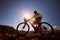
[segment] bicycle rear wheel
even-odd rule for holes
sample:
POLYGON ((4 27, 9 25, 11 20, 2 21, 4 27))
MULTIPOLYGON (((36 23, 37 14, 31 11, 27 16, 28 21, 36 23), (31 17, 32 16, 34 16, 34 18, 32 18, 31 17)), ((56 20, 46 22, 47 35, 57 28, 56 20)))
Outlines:
POLYGON ((28 33, 30 28, 28 24, 24 22, 22 22, 18 24, 16 29, 18 34, 25 35, 28 33))
POLYGON ((51 36, 53 33, 53 28, 50 24, 46 22, 42 22, 41 25, 41 27, 39 27, 39 32, 44 36, 51 36))

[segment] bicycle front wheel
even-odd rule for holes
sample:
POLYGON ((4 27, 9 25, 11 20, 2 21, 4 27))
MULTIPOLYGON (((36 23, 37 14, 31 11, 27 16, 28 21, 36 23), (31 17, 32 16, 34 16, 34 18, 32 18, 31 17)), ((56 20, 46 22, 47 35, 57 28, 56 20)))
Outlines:
POLYGON ((41 27, 39 27, 39 32, 44 36, 51 36, 53 33, 53 28, 50 24, 46 22, 42 22, 41 25, 41 27))
POLYGON ((24 22, 18 24, 16 29, 18 34, 25 35, 28 33, 30 28, 28 24, 24 22))

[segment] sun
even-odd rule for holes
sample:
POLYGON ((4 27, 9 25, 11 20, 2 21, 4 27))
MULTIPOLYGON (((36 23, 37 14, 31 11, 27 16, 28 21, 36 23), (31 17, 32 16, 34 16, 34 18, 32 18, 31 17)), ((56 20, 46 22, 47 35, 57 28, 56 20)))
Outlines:
POLYGON ((31 12, 27 10, 24 10, 23 13, 23 17, 27 18, 28 19, 32 18, 31 17, 31 13, 30 15, 31 12))
POLYGON ((25 14, 24 16, 26 19, 30 19, 31 17, 29 14, 25 14))

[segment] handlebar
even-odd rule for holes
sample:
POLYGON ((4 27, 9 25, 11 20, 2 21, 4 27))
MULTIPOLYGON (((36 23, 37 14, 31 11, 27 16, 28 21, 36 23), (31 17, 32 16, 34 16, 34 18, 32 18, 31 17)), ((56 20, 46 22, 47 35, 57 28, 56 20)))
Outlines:
POLYGON ((33 21, 33 20, 28 19, 24 17, 24 22, 33 21))

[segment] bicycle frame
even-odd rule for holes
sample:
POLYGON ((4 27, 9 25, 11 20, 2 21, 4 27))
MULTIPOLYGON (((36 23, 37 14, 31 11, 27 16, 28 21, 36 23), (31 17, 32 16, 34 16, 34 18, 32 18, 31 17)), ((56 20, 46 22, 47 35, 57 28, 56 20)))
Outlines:
POLYGON ((24 18, 25 25, 29 23, 27 23, 28 21, 34 29, 37 28, 38 28, 36 24, 36 26, 32 25, 34 24, 29 21, 33 21, 31 20, 27 20, 29 19, 24 18))

